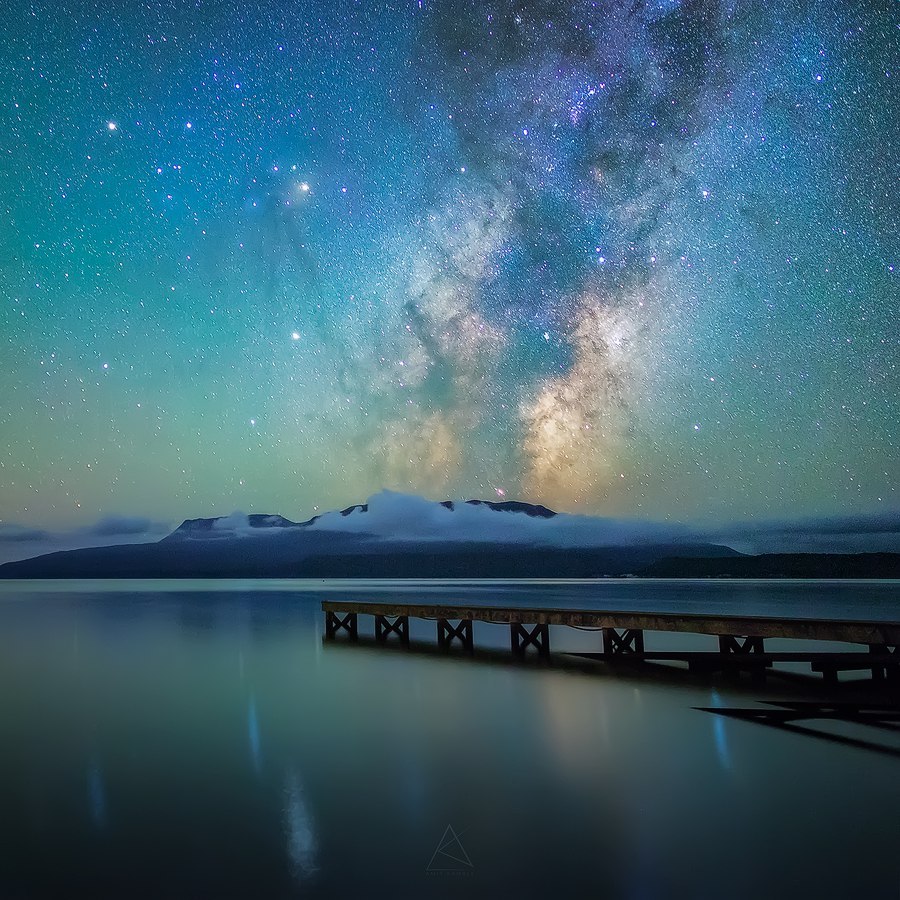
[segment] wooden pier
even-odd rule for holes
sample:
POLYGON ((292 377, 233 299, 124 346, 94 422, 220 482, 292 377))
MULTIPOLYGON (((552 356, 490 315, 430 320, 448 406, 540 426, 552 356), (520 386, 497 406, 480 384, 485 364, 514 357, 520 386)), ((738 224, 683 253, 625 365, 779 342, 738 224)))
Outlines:
POLYGON ((410 618, 436 621, 438 647, 447 651, 458 644, 465 652, 474 652, 474 621, 509 626, 511 653, 522 658, 531 648, 543 659, 550 657, 550 625, 599 632, 597 652, 562 651, 612 664, 685 662, 691 672, 737 674, 743 671, 762 681, 777 663, 806 663, 828 683, 837 683, 839 671, 868 670, 873 680, 900 688, 900 622, 662 613, 550 608, 434 605, 343 601, 323 601, 326 640, 331 641, 345 634, 351 642, 359 639, 359 615, 374 617, 374 639, 381 644, 393 639, 408 647, 410 618), (658 651, 645 648, 645 632, 671 632, 718 636, 718 648, 705 651, 658 651), (840 642, 861 647, 838 650, 804 651, 774 651, 765 648, 766 639, 840 642))

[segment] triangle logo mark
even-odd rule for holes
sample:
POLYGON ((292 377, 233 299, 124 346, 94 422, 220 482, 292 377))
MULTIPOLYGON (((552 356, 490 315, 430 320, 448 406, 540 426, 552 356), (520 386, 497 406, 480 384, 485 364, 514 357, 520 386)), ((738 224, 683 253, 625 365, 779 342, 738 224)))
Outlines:
POLYGON ((458 833, 448 824, 442 837, 438 844, 426 869, 429 872, 454 872, 471 871, 474 867, 467 853, 460 840, 458 833))

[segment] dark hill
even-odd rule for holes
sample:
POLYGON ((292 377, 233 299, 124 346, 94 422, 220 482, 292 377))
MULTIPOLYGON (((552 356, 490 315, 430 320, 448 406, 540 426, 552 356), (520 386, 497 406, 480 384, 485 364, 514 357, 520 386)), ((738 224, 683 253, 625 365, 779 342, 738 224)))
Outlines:
POLYGON ((672 578, 709 578, 713 577, 758 578, 900 578, 900 554, 889 553, 829 554, 769 554, 754 556, 737 556, 730 558, 685 557, 681 555, 662 559, 641 570, 641 576, 672 578))
POLYGON ((711 545, 660 545, 566 549, 492 543, 430 542, 419 543, 378 541, 364 535, 277 528, 267 533, 210 540, 165 540, 155 543, 57 552, 0 566, 0 578, 228 578, 232 577, 319 578, 443 578, 592 577, 633 573, 675 553, 709 556, 716 554, 735 556, 733 549, 711 545))

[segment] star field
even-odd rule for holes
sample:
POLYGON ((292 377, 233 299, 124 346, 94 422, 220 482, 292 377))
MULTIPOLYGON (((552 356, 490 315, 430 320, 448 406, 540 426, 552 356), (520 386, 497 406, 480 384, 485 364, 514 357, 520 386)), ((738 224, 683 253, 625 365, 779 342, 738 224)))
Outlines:
POLYGON ((570 511, 697 521, 878 511, 898 504, 898 171, 896 121, 900 20, 889 4, 790 2, 480 2, 425 0, 391 4, 132 2, 118 12, 89 0, 13 1, 0 35, 0 519, 63 526, 135 512, 168 521, 241 509, 299 516, 360 501, 384 487, 433 497, 516 497, 570 511))

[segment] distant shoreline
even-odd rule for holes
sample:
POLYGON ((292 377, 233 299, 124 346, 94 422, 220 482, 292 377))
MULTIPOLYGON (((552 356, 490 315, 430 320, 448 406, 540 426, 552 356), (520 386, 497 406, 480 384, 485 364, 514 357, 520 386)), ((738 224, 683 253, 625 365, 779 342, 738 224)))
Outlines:
POLYGON ((433 548, 388 547, 376 552, 334 552, 279 560, 277 554, 241 552, 237 550, 265 549, 251 541, 224 553, 210 543, 199 541, 174 544, 129 545, 62 552, 0 565, 0 579, 130 579, 346 579, 350 580, 403 579, 448 580, 582 579, 758 580, 782 581, 796 579, 860 581, 900 579, 900 553, 735 555, 715 557, 701 556, 669 556, 648 560, 625 548, 593 548, 570 550, 551 548, 443 544, 433 548))

